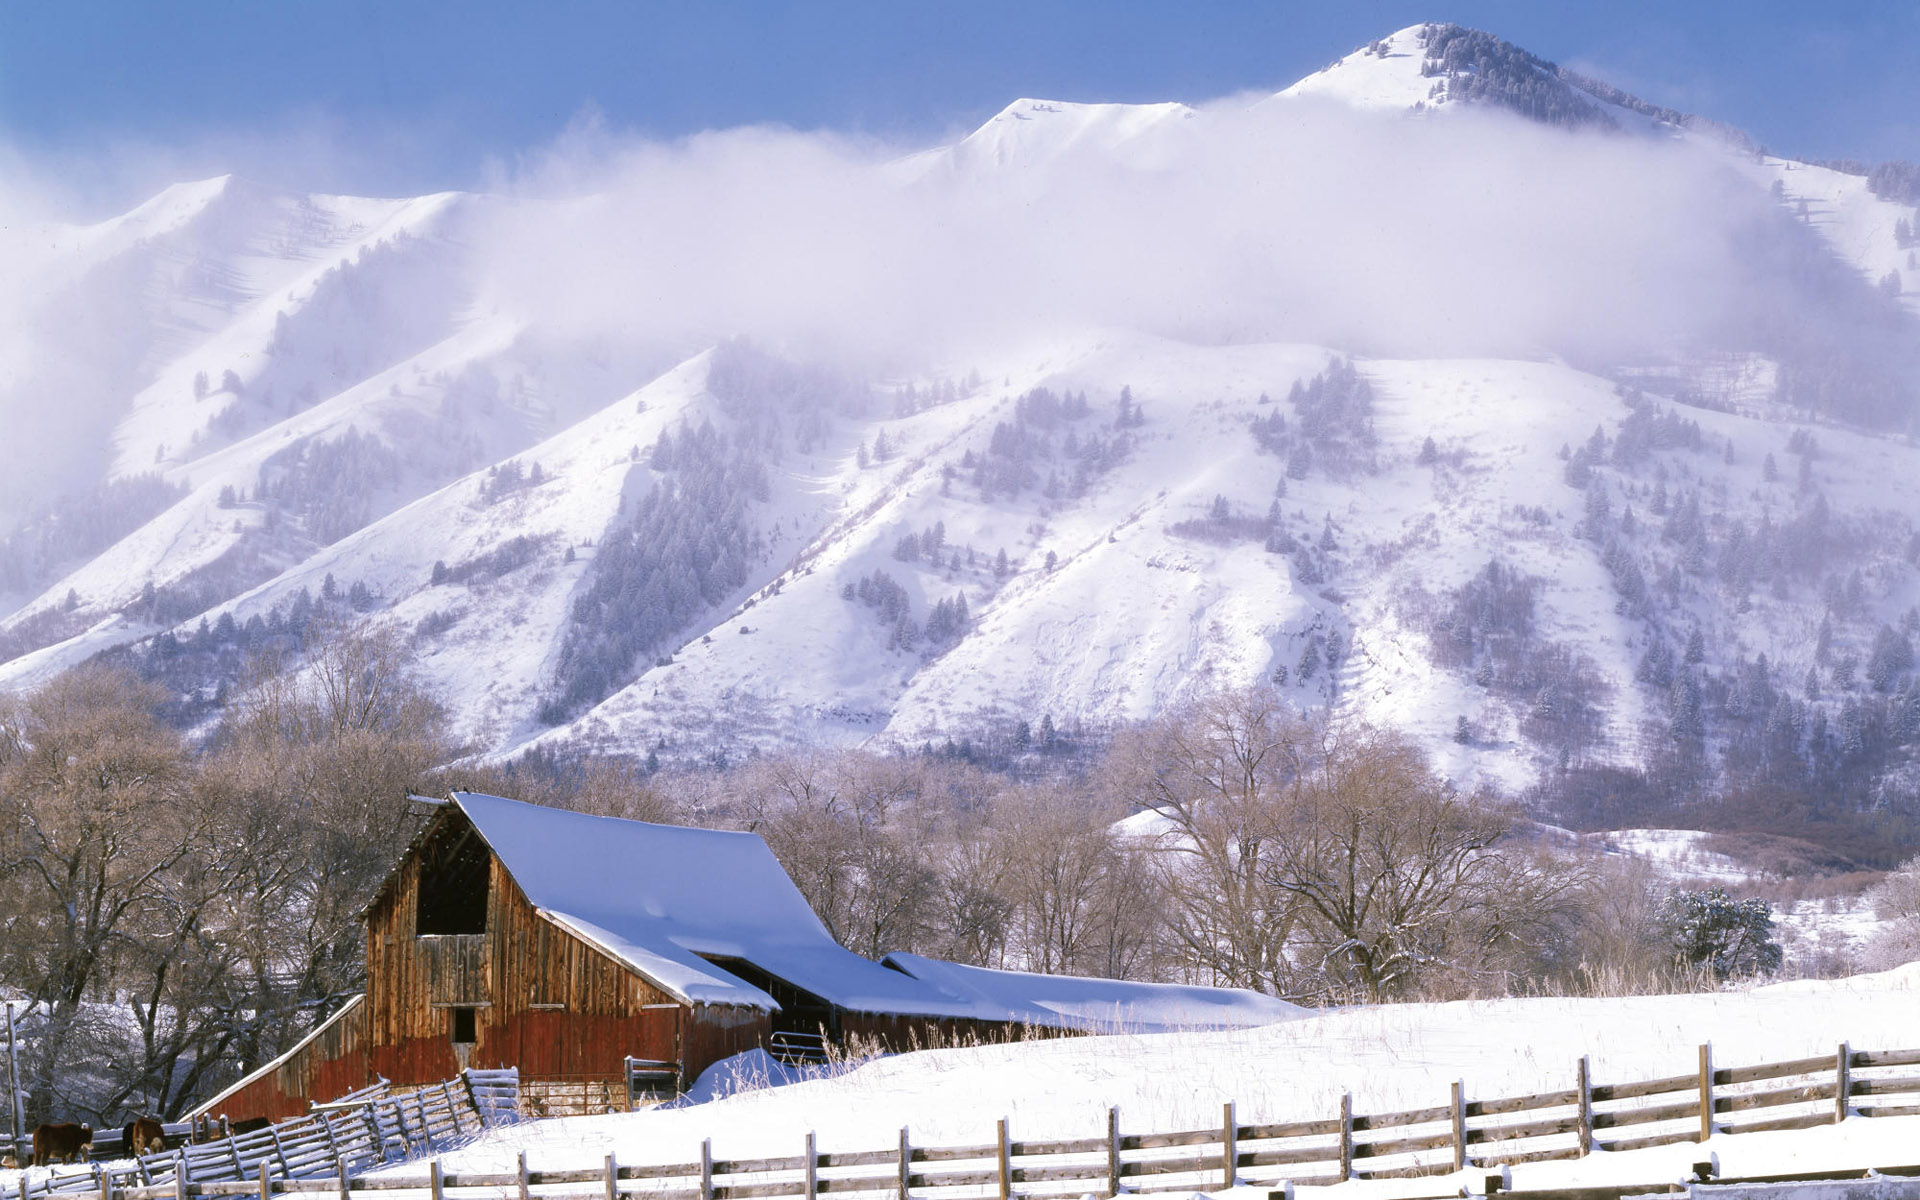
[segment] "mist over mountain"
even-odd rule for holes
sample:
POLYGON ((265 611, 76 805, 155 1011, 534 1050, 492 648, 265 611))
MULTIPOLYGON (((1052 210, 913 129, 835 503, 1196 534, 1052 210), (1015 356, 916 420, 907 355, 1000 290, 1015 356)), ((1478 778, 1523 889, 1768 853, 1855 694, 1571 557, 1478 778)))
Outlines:
POLYGON ((929 149, 756 127, 646 143, 583 124, 487 193, 377 199, 288 193, 233 177, 181 182, 120 217, 63 225, 21 184, 1 212, 0 441, 0 685, 20 689, 100 657, 166 684, 183 726, 212 730, 260 655, 292 657, 340 626, 397 630, 475 755, 603 752, 699 763, 788 746, 852 744, 1033 763, 1217 688, 1255 686, 1410 731, 1461 785, 1495 784, 1572 823, 1712 810, 1883 855, 1916 829, 1920 610, 1920 263, 1920 170, 1783 160, 1713 120, 1655 106, 1475 30, 1428 24, 1393 33, 1281 92, 1190 106, 1017 101, 963 140, 929 149))

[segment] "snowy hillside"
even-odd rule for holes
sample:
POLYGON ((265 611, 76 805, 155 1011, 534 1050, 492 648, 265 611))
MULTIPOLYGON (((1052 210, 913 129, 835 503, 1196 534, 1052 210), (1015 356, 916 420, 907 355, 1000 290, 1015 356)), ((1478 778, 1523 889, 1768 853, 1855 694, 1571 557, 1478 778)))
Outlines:
MULTIPOLYGON (((1920 453, 1910 441, 1920 373, 1912 203, 1864 177, 1767 156, 1711 122, 1653 106, 1473 30, 1414 25, 1270 96, 1212 106, 1015 102, 962 141, 867 165, 817 210, 871 202, 872 225, 967 246, 1008 213, 1041 214, 997 264, 1048 259, 1060 246, 1156 280, 1137 297, 1126 272, 1063 290, 1048 276, 949 309, 980 335, 860 352, 857 318, 830 353, 741 319, 656 328, 609 300, 604 277, 533 284, 523 262, 607 228, 614 275, 653 279, 622 254, 694 212, 618 190, 560 207, 527 195, 363 199, 285 194, 230 177, 176 186, 118 219, 48 231, 25 263, 35 286, 0 308, 0 404, 19 430, 0 449, 0 683, 20 689, 103 653, 173 688, 189 721, 214 719, 249 653, 293 652, 342 623, 397 630, 474 752, 501 758, 534 746, 706 759, 802 742, 916 748, 1042 726, 1093 731, 1161 713, 1213 688, 1260 686, 1409 731, 1456 781, 1520 791, 1543 781, 1569 811, 1691 794, 1704 778, 1818 792, 1852 812, 1909 804, 1920 718, 1911 640, 1920 634, 1920 453), (1554 242, 1592 224, 1515 165, 1544 156, 1586 188, 1641 167, 1657 176, 1615 232, 1554 242), (1296 181, 1298 207, 1145 208, 1109 229, 1091 216, 1134 191, 1190 207, 1258 189, 1272 175, 1296 181), (1530 291, 1536 235, 1567 253, 1568 295, 1530 291), (1356 183, 1337 168, 1345 146, 1386 172, 1356 183), (1071 309, 1050 322, 1021 304, 1055 294, 1071 309), (1141 237, 1210 226, 1221 243, 1141 237), (593 222, 631 203, 633 230, 593 222), (1731 273, 1695 297, 1685 280, 1731 273)), ((767 242, 753 230, 745 262, 702 263, 698 297, 759 286, 767 242)), ((833 275, 822 263, 774 257, 764 274, 833 275)), ((665 266, 648 302, 675 306, 665 266)))

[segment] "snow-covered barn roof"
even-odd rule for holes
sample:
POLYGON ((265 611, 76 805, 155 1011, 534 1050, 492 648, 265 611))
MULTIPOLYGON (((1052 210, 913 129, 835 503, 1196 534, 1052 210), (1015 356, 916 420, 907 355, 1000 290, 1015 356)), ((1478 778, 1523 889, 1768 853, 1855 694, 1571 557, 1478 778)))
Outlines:
POLYGON ((897 951, 883 960, 891 967, 936 988, 951 999, 997 1010, 1005 1020, 1039 1026, 1101 1032, 1167 1032, 1184 1029, 1258 1026, 1308 1015, 1308 1009, 1250 990, 1153 983, 996 970, 958 964, 897 951))
POLYGON ((454 792, 452 802, 469 819, 537 911, 685 1001, 779 1009, 773 997, 701 956, 743 959, 777 978, 850 1011, 1005 1020, 989 1006, 936 988, 848 951, 834 940, 761 838, 754 834, 662 825, 580 813, 476 793, 454 792))

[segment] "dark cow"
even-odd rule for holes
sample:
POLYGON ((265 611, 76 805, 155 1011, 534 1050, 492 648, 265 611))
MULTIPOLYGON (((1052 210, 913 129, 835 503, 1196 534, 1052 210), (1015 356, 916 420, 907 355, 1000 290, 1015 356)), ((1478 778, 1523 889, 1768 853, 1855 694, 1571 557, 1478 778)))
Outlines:
POLYGON ((164 1128, 159 1120, 143 1116, 136 1119, 123 1128, 123 1146, 126 1154, 136 1156, 164 1149, 164 1128))
POLYGON ((229 1123, 228 1127, 231 1135, 239 1135, 252 1132, 269 1127, 272 1123, 271 1118, 260 1116, 229 1123))
POLYGON ((33 1158, 33 1166, 51 1165, 56 1160, 62 1163, 73 1163, 84 1157, 92 1142, 92 1128, 86 1124, 63 1123, 38 1125, 32 1135, 33 1158))

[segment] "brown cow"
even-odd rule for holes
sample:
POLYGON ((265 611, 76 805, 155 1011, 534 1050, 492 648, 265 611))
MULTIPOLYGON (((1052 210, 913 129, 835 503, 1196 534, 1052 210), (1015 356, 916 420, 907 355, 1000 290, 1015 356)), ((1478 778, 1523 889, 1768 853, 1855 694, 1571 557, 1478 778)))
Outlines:
POLYGON ((42 1124, 36 1127, 32 1136, 33 1155, 32 1162, 34 1166, 49 1165, 57 1160, 63 1163, 71 1163, 84 1158, 92 1142, 92 1128, 86 1124, 62 1123, 58 1124, 42 1124))
POLYGON ((123 1147, 128 1155, 136 1156, 164 1149, 164 1128, 159 1120, 142 1115, 123 1128, 123 1147))

